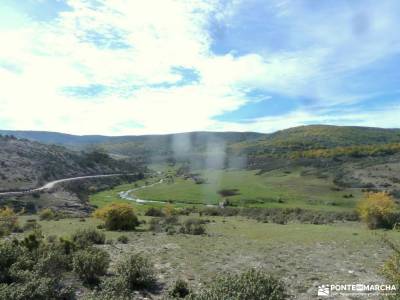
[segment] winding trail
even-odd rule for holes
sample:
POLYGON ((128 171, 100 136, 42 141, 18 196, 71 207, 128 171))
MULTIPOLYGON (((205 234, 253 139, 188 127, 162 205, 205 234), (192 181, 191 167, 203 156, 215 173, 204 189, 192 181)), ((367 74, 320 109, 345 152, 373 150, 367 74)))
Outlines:
MULTIPOLYGON (((167 201, 155 200, 149 200, 141 199, 132 194, 132 192, 143 189, 151 187, 164 182, 164 178, 159 181, 149 185, 145 185, 140 187, 124 191, 119 192, 118 194, 120 198, 126 200, 133 201, 139 204, 152 203, 157 203, 164 204, 168 203, 167 201)), ((199 205, 203 205, 207 207, 217 207, 217 205, 210 204, 190 203, 177 202, 173 202, 173 204, 178 204, 187 205, 192 204, 199 205)))
POLYGON ((131 193, 135 191, 151 187, 155 185, 163 183, 164 180, 162 178, 161 180, 155 183, 148 185, 146 185, 136 188, 125 191, 122 191, 118 193, 119 197, 122 199, 131 201, 135 201, 135 202, 140 204, 149 203, 167 203, 164 201, 148 200, 140 199, 132 194, 131 193))
POLYGON ((60 179, 53 181, 47 183, 41 187, 37 188, 20 191, 2 192, 0 192, 0 197, 5 196, 16 196, 20 195, 31 194, 37 192, 46 191, 50 190, 60 183, 89 179, 97 178, 112 177, 126 175, 134 175, 134 173, 127 174, 123 173, 118 173, 114 174, 107 174, 95 175, 83 176, 75 177, 60 179))

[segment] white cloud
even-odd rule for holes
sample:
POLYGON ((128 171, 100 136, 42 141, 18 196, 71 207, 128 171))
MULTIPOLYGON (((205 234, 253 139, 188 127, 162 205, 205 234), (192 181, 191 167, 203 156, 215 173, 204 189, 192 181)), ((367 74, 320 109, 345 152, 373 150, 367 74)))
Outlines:
MULTIPOLYGON (((11 128, 61 131, 80 134, 124 134, 159 133, 211 129, 229 129, 262 131, 302 124, 310 120, 323 121, 326 116, 313 115, 309 112, 299 111, 286 116, 260 119, 253 123, 241 124, 222 123, 212 119, 217 115, 234 110, 247 103, 246 92, 254 88, 281 93, 295 97, 307 95, 322 99, 330 105, 342 102, 357 102, 361 96, 341 94, 338 81, 329 77, 344 71, 353 70, 397 51, 399 47, 391 47, 397 40, 393 38, 381 38, 382 33, 391 33, 394 23, 392 14, 387 19, 380 17, 391 8, 386 4, 378 11, 371 11, 369 29, 371 33, 354 40, 349 27, 339 28, 333 22, 321 23, 320 27, 310 27, 314 22, 306 22, 302 29, 319 47, 307 47, 278 53, 271 51, 244 54, 238 57, 232 54, 216 55, 210 50, 212 41, 207 28, 211 15, 230 26, 232 19, 240 17, 242 1, 232 1, 227 7, 215 0, 162 0, 133 1, 123 0, 106 1, 68 0, 73 10, 61 13, 59 17, 49 22, 33 22, 22 15, 18 16, 27 26, 0 26, 0 36, 2 43, 0 50, 0 119, 9 119, 11 128), (106 86, 106 92, 91 99, 75 97, 62 91, 69 87, 88 87, 92 85, 106 86), (177 85, 182 78, 176 71, 176 66, 195 70, 199 76, 199 80, 183 86, 177 85), (332 64, 333 58, 339 58, 339 62, 332 64), (142 125, 137 127, 129 127, 131 123, 142 125), (353 49, 351 53, 345 53, 349 49, 353 49)), ((276 14, 291 18, 296 17, 288 7, 279 6, 276 14)), ((345 13, 333 19, 347 23, 352 14, 345 13)))

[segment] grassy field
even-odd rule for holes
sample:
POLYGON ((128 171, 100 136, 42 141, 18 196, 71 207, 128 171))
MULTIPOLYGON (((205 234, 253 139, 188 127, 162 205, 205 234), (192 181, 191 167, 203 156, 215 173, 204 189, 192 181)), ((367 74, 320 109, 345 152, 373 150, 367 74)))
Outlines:
MULTIPOLYGON (((321 284, 360 283, 381 283, 382 279, 379 274, 380 268, 391 252, 380 239, 385 234, 393 241, 400 243, 400 237, 397 231, 371 231, 357 223, 340 223, 332 225, 292 224, 285 225, 267 224, 238 217, 212 217, 207 225, 207 235, 197 236, 179 234, 171 235, 149 232, 147 224, 143 224, 137 231, 127 232, 115 232, 105 231, 107 239, 114 241, 112 245, 101 246, 109 251, 114 262, 125 252, 140 252, 150 256, 158 271, 158 280, 167 286, 178 277, 188 280, 193 288, 197 288, 218 274, 225 272, 236 272, 252 267, 262 267, 283 279, 290 291, 298 299, 314 299, 317 286, 321 284), (129 239, 129 244, 118 244, 115 239, 124 233, 129 239)), ((79 228, 92 228, 100 223, 96 220, 88 218, 83 222, 78 219, 65 219, 57 221, 38 221, 45 235, 68 236, 79 228)), ((149 221, 149 217, 140 216, 140 219, 149 221)), ((21 217, 21 224, 29 217, 21 217)))
POLYGON ((257 171, 236 171, 215 170, 211 171, 201 171, 201 176, 206 179, 207 183, 203 184, 196 184, 192 179, 175 178, 174 183, 169 183, 165 182, 146 189, 138 190, 134 194, 141 199, 177 202, 192 204, 217 204, 223 199, 217 192, 222 189, 238 189, 240 194, 228 198, 235 205, 240 206, 271 207, 296 207, 338 210, 353 208, 361 195, 360 191, 355 189, 335 190, 335 186, 329 178, 325 179, 312 176, 302 176, 300 170, 296 170, 290 173, 281 171, 274 171, 265 173, 261 175, 256 175, 257 171), (344 196, 351 194, 355 197, 349 198, 344 198, 344 196))

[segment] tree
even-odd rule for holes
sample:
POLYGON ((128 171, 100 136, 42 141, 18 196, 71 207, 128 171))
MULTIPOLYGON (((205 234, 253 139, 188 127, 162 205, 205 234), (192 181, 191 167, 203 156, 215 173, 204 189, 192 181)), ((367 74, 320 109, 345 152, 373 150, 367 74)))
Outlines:
POLYGON ((5 208, 0 209, 0 236, 10 234, 10 233, 18 228, 18 217, 16 213, 12 209, 8 207, 3 207, 5 208))
POLYGON ((388 194, 384 192, 379 192, 377 193, 367 193, 364 199, 359 202, 357 209, 359 215, 361 220, 365 222, 370 229, 383 228, 392 228, 395 222, 394 214, 396 205, 392 197, 388 194))
POLYGON ((134 230, 139 224, 138 218, 137 218, 131 205, 123 203, 114 203, 96 210, 94 213, 94 217, 103 220, 105 223, 105 227, 109 230, 134 230))

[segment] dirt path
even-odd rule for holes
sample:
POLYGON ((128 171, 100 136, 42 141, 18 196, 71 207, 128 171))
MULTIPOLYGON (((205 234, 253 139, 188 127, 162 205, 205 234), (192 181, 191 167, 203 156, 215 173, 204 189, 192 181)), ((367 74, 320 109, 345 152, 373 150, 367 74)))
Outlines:
MULTIPOLYGON (((143 189, 151 187, 164 182, 164 179, 161 179, 161 180, 152 184, 143 186, 125 191, 122 191, 118 193, 119 197, 122 199, 126 200, 133 201, 139 204, 154 203, 158 203, 163 204, 168 203, 167 201, 155 200, 149 200, 141 199, 134 195, 132 192, 143 189)), ((176 202, 172 202, 175 204, 183 205, 187 205, 191 203, 176 202)), ((204 204, 204 206, 209 207, 216 207, 216 205, 206 204, 204 204)))

